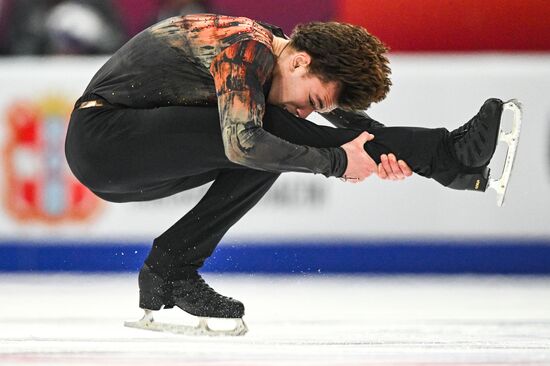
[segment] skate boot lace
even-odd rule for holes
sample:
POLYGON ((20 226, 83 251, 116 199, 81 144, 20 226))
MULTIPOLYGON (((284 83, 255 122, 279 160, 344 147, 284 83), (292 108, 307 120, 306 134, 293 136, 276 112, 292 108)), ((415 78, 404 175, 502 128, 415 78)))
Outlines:
POLYGON ((216 292, 213 288, 209 286, 201 276, 198 274, 194 276, 187 280, 183 280, 177 281, 174 284, 173 294, 177 297, 189 297, 223 301, 233 300, 233 299, 220 294, 216 292))
POLYGON ((469 165, 473 164, 475 157, 480 155, 483 149, 483 145, 487 143, 487 138, 486 134, 489 129, 485 122, 484 112, 480 111, 465 124, 453 132, 453 140, 456 147, 456 152, 460 161, 464 164, 469 165))
MULTIPOLYGON (((455 132, 454 140, 456 141, 464 138, 467 139, 478 132, 478 126, 483 125, 487 130, 487 126, 482 123, 483 119, 479 117, 481 117, 481 110, 465 124, 457 129, 455 132)), ((479 137, 484 137, 481 133, 479 137)))

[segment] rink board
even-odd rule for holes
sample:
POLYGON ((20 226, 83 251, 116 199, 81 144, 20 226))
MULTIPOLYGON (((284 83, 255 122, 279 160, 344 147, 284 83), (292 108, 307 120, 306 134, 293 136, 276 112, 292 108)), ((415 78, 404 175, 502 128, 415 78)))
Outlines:
MULTIPOLYGON (((459 192, 443 188, 435 182, 416 176, 402 182, 385 182, 372 178, 360 185, 345 184, 336 179, 302 174, 283 174, 261 203, 232 228, 220 246, 208 269, 215 271, 305 272, 332 271, 399 273, 404 272, 549 273, 550 228, 547 209, 550 205, 550 102, 544 92, 550 83, 550 54, 447 55, 392 55, 394 85, 387 100, 371 109, 371 116, 391 126, 412 125, 453 128, 472 117, 486 98, 496 96, 505 99, 516 97, 524 103, 525 111, 521 142, 504 209, 496 207, 495 193, 459 192)), ((119 271, 136 269, 146 254, 152 240, 189 210, 206 191, 207 186, 154 202, 113 204, 101 201, 77 185, 64 162, 62 123, 74 102, 105 58, 80 58, 24 59, 0 59, 0 78, 9 88, 0 89, 0 147, 3 151, 0 173, 0 190, 4 193, 0 211, 0 249, 2 256, 0 271, 24 270, 119 271)), ((325 123, 319 116, 312 116, 317 123, 325 123)), ((496 160, 503 158, 500 150, 496 160)))
MULTIPOLYGON (((220 245, 206 263, 202 271, 211 272, 285 274, 335 274, 339 273, 400 274, 458 274, 462 273, 483 274, 522 274, 535 275, 550 274, 550 244, 544 241, 523 243, 497 241, 499 242, 440 243, 429 245, 424 242, 397 242, 365 243, 335 242, 320 244, 316 242, 303 242, 291 244, 271 243, 247 243, 237 246, 220 245)), ((150 248, 146 245, 111 245, 107 243, 73 245, 47 244, 33 245, 18 243, 4 243, 0 248, 0 267, 3 271, 86 272, 126 272, 139 270, 150 248)))

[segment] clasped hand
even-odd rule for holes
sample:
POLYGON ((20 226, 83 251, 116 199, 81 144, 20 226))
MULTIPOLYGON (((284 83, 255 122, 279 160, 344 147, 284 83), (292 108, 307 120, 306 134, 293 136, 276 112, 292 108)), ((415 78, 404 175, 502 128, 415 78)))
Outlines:
POLYGON ((398 160, 394 154, 381 154, 381 163, 377 165, 375 161, 368 155, 364 149, 364 144, 374 139, 374 135, 364 132, 353 140, 341 146, 345 150, 347 158, 347 167, 345 172, 341 179, 347 182, 356 183, 361 182, 374 173, 378 175, 380 179, 389 180, 401 180, 412 175, 412 171, 408 165, 402 160, 398 160))

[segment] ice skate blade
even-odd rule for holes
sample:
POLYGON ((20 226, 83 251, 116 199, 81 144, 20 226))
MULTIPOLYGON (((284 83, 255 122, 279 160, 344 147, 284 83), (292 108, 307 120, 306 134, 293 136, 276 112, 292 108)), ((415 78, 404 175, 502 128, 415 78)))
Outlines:
POLYGON ((247 333, 248 329, 242 318, 234 319, 236 323, 235 328, 228 330, 213 330, 208 325, 208 318, 199 317, 199 324, 196 326, 192 326, 166 323, 156 322, 154 321, 152 311, 150 310, 145 310, 145 313, 142 319, 132 322, 126 322, 123 324, 127 327, 147 330, 172 333, 177 334, 199 336, 241 336, 247 333))
POLYGON ((503 205, 507 188, 516 156, 519 141, 522 118, 522 104, 514 98, 504 103, 503 112, 510 109, 513 113, 512 130, 507 133, 501 128, 499 134, 499 141, 505 142, 508 146, 504 167, 502 171, 502 175, 497 179, 490 179, 489 183, 489 187, 495 190, 497 194, 497 204, 500 208, 503 205))

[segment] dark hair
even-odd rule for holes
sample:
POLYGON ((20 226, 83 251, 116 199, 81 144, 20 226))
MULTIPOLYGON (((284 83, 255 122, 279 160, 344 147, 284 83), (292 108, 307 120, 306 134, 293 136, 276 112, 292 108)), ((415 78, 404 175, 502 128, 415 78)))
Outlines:
POLYGON ((312 59, 309 71, 325 82, 334 81, 339 84, 340 90, 338 101, 340 107, 344 109, 367 109, 371 103, 383 100, 389 91, 391 83, 389 76, 391 72, 388 59, 384 54, 389 50, 378 38, 370 34, 362 27, 345 23, 333 22, 313 22, 297 25, 292 34, 290 44, 295 50, 308 52, 312 59))

